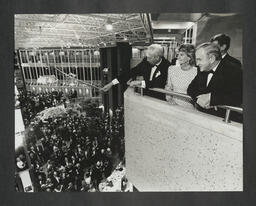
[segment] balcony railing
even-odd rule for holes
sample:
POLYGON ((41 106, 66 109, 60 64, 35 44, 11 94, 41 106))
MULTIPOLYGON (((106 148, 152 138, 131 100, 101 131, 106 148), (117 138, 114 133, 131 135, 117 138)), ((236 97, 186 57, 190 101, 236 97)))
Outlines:
MULTIPOLYGON (((225 118, 222 120, 226 123, 229 123, 230 121, 230 115, 231 111, 236 112, 241 114, 243 113, 243 109, 241 107, 237 107, 226 105, 218 105, 215 107, 225 109, 226 111, 225 118)), ((159 88, 150 88, 149 90, 158 92, 178 97, 186 98, 188 100, 192 101, 192 98, 188 95, 183 93, 179 93, 163 89, 159 88)), ((141 88, 140 94, 143 95, 143 91, 141 88)), ((138 88, 140 88, 139 86, 138 88)))

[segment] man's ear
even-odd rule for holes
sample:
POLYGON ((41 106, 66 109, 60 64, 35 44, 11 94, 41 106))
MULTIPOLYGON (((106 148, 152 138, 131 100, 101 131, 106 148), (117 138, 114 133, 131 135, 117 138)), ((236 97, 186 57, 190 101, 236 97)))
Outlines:
POLYGON ((213 54, 210 54, 209 56, 209 60, 211 64, 215 62, 216 58, 213 54))
POLYGON ((224 45, 220 46, 220 50, 222 51, 226 50, 227 46, 226 44, 222 44, 224 45))

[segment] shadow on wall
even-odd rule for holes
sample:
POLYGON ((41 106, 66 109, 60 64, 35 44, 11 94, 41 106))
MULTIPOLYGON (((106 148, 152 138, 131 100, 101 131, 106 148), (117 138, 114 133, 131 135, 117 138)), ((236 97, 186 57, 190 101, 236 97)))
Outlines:
POLYGON ((242 16, 238 14, 235 15, 222 17, 218 16, 211 16, 202 18, 197 24, 197 37, 196 44, 198 45, 205 42, 209 41, 212 36, 219 33, 224 33, 230 36, 231 40, 231 43, 229 51, 228 51, 230 55, 238 59, 242 62, 242 16))

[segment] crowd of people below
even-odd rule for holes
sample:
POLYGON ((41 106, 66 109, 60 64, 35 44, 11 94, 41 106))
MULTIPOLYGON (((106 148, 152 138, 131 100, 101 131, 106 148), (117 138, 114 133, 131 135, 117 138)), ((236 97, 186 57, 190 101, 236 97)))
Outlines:
POLYGON ((23 90, 19 90, 18 96, 17 99, 19 104, 17 105, 20 107, 25 127, 29 126, 30 122, 35 118, 38 113, 48 108, 54 107, 62 104, 66 106, 69 99, 72 99, 77 98, 77 92, 76 90, 72 91, 67 95, 65 94, 61 91, 47 91, 39 93, 23 90))
POLYGON ((20 90, 19 93, 18 97, 19 105, 21 110, 24 123, 24 124, 26 128, 35 117, 38 113, 48 108, 56 106, 60 104, 64 103, 65 99, 64 98, 63 92, 56 92, 58 91, 52 92, 46 92, 38 94, 36 93, 24 90, 20 90))
POLYGON ((98 191, 99 183, 110 175, 115 167, 120 161, 124 161, 123 116, 123 108, 121 107, 115 110, 110 120, 109 114, 103 114, 96 104, 88 102, 84 112, 80 113, 70 111, 54 118, 49 118, 37 121, 34 118, 38 112, 47 108, 57 106, 65 101, 62 92, 43 93, 37 94, 30 92, 25 93, 21 92, 19 96, 20 106, 22 111, 23 117, 27 122, 26 136, 26 143, 29 157, 33 183, 36 191, 56 192, 65 191, 88 191, 86 192, 98 191))

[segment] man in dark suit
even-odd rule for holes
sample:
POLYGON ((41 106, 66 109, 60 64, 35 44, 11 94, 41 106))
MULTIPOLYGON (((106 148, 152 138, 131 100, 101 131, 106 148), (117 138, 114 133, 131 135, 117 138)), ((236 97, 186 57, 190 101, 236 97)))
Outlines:
POLYGON ((35 148, 36 153, 37 153, 41 164, 43 164, 45 161, 44 154, 44 150, 42 146, 43 145, 36 145, 35 148))
POLYGON ((241 62, 237 59, 229 55, 228 52, 227 52, 230 47, 230 42, 231 40, 229 36, 225 34, 217 34, 211 38, 211 42, 219 46, 220 48, 221 53, 223 61, 226 61, 226 63, 233 64, 237 67, 241 67, 241 62))
POLYGON ((130 79, 134 79, 137 77, 143 77, 143 80, 134 80, 129 82, 130 86, 140 86, 145 89, 145 93, 146 95, 165 100, 165 95, 147 89, 152 88, 164 88, 166 84, 167 79, 168 67, 170 66, 170 62, 163 57, 163 47, 157 44, 153 44, 148 47, 146 54, 146 58, 136 66, 128 71, 123 73, 115 79, 113 80, 102 88, 104 92, 108 91, 114 85, 119 84, 117 83, 126 84, 130 79))
POLYGON ((219 109, 216 112, 216 107, 213 106, 222 105, 236 106, 240 107, 242 103, 242 70, 238 67, 234 65, 221 60, 221 55, 219 47, 215 44, 209 43, 200 44, 196 50, 196 62, 200 69, 200 71, 197 75, 192 81, 189 86, 187 92, 193 99, 199 107, 198 108, 199 110, 219 116, 223 116, 224 112, 219 109))

